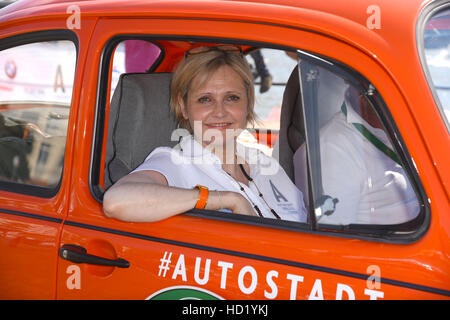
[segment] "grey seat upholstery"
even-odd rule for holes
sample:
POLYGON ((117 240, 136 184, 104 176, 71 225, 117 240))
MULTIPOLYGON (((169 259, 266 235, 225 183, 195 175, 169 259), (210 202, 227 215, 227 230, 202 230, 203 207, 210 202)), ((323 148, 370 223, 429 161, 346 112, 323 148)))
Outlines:
POLYGON ((302 107, 302 102, 299 84, 299 78, 298 67, 295 67, 289 78, 284 91, 280 119, 280 128, 278 141, 279 155, 279 162, 293 182, 294 180, 294 173, 293 156, 296 150, 302 145, 305 140, 302 107))
POLYGON ((170 91, 171 73, 136 73, 134 74, 122 74, 113 95, 110 107, 105 162, 105 188, 107 189, 118 180, 141 164, 152 150, 160 146, 174 146, 178 141, 171 141, 171 135, 178 125, 170 111, 169 103, 170 99, 170 91))

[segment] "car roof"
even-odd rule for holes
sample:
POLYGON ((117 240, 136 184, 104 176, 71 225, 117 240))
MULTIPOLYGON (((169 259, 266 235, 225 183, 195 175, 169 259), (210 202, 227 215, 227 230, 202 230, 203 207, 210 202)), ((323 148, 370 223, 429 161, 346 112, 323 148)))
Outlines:
POLYGON ((35 19, 52 18, 66 19, 71 14, 70 7, 75 5, 79 7, 81 17, 98 18, 118 17, 129 18, 153 17, 162 18, 181 18, 199 21, 234 21, 255 23, 306 30, 342 41, 377 59, 385 60, 381 63, 390 65, 391 69, 395 68, 399 59, 405 59, 408 55, 412 60, 417 58, 416 41, 416 24, 422 10, 431 0, 405 0, 401 1, 385 0, 377 0, 375 5, 373 0, 355 0, 349 5, 349 0, 245 0, 114 0, 20 0, 0 10, 0 23, 5 26, 35 19), (379 28, 370 28, 369 23, 372 17, 378 13, 381 23, 379 28))
MULTIPOLYGON (((336 0, 332 1, 326 0, 215 0, 208 1, 200 0, 76 0, 20 0, 8 6, 1 11, 3 17, 9 14, 22 15, 32 15, 36 13, 66 13, 67 6, 78 5, 83 7, 83 11, 90 14, 107 15, 121 15, 131 13, 146 13, 156 9, 169 10, 175 13, 180 12, 191 15, 196 13, 200 15, 202 12, 211 11, 207 9, 216 9, 215 14, 226 14, 226 12, 218 9, 236 8, 240 9, 244 8, 258 10, 259 8, 274 9, 279 8, 307 10, 326 13, 359 22, 363 18, 367 18, 367 10, 375 4, 373 0, 362 0, 352 1, 350 6, 348 0, 336 0)), ((412 11, 416 12, 431 0, 409 0, 403 1, 379 0, 375 2, 385 18, 396 15, 398 20, 403 20, 403 15, 397 15, 403 11, 412 11)), ((244 11, 244 15, 250 11, 244 11)))

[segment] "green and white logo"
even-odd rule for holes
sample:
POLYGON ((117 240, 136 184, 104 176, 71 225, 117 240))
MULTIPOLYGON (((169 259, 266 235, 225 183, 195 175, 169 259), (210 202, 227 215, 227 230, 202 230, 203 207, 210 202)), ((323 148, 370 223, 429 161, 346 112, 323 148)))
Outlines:
POLYGON ((205 289, 196 287, 188 286, 175 286, 171 287, 165 288, 156 292, 149 296, 146 300, 224 300, 223 298, 216 294, 205 289))

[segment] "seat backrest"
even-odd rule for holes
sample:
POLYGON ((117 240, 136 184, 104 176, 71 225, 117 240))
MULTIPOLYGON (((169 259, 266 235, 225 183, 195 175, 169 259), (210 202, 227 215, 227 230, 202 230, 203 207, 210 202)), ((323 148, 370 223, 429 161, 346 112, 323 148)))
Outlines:
POLYGON ((140 165, 151 151, 157 147, 164 146, 173 147, 178 141, 171 141, 171 134, 177 128, 177 123, 170 111, 169 103, 170 99, 170 91, 171 73, 137 73, 133 74, 122 74, 113 95, 110 106, 105 163, 105 176, 104 181, 106 189, 122 177, 140 165))
POLYGON ((294 181, 294 175, 293 156, 296 150, 302 145, 305 140, 302 107, 302 102, 299 84, 299 78, 298 67, 295 67, 290 76, 287 82, 283 96, 280 119, 280 128, 278 142, 278 146, 279 162, 290 178, 294 181))

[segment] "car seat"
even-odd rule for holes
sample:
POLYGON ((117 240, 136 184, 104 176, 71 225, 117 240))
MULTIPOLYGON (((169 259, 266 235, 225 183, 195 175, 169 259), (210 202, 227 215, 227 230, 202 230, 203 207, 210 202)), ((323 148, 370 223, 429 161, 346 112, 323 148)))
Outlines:
POLYGON ((105 188, 108 189, 111 185, 130 172, 143 162, 150 152, 157 147, 164 146, 173 147, 178 141, 171 141, 172 132, 178 127, 174 116, 170 112, 169 102, 170 98, 170 84, 173 73, 133 73, 131 74, 122 74, 115 89, 110 105, 105 162, 105 171, 104 180, 105 188))
POLYGON ((292 181, 294 181, 294 171, 293 156, 295 152, 305 141, 302 107, 301 91, 300 92, 298 67, 295 67, 290 76, 287 82, 283 96, 280 118, 280 124, 279 137, 277 142, 278 154, 278 161, 292 181))

